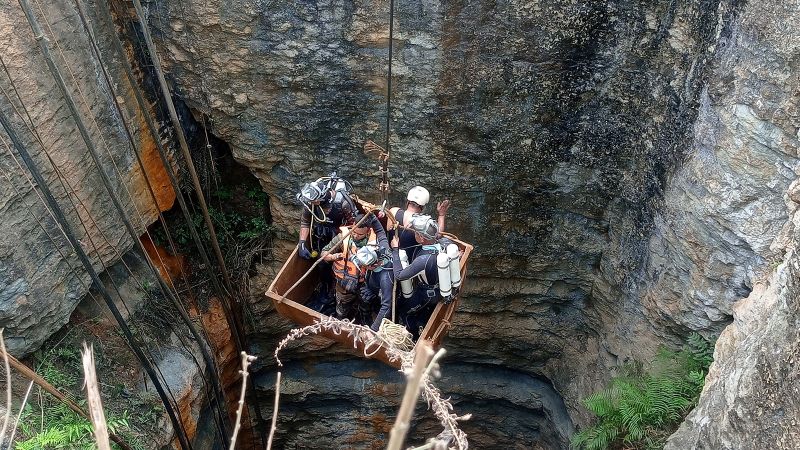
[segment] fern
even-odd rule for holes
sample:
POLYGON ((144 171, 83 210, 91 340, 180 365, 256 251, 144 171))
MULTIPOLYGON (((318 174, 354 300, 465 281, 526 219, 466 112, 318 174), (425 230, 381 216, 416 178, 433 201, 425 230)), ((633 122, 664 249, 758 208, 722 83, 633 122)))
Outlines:
POLYGON ((623 368, 623 375, 613 378, 609 387, 585 398, 583 402, 586 408, 598 418, 596 424, 574 435, 571 442, 573 448, 587 450, 600 450, 622 446, 646 449, 662 449, 666 439, 690 408, 695 405, 703 386, 707 370, 713 359, 713 344, 696 333, 688 337, 686 348, 678 352, 661 349, 652 364, 650 371, 645 371, 642 363, 633 363, 623 368))

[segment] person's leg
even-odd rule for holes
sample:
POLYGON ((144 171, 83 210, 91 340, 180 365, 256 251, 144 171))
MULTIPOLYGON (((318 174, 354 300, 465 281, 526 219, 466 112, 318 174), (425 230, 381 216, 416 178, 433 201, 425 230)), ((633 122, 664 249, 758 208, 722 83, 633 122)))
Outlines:
POLYGON ((337 284, 336 287, 336 314, 338 319, 352 319, 353 304, 356 299, 356 294, 345 290, 337 284))
POLYGON ((393 282, 391 272, 387 270, 373 273, 370 281, 372 281, 377 285, 374 289, 380 288, 380 308, 371 327, 373 331, 378 331, 383 318, 390 317, 392 305, 393 282))
POLYGON ((370 281, 369 275, 366 281, 360 284, 359 285, 358 317, 358 323, 364 325, 369 326, 372 322, 373 303, 377 297, 377 290, 373 290, 370 286, 369 279, 370 281))

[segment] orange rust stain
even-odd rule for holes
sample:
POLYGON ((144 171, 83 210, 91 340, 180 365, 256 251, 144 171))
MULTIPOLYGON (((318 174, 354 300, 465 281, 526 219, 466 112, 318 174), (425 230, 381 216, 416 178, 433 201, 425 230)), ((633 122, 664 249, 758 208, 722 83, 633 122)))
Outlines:
POLYGON ((373 429, 377 433, 389 433, 393 427, 393 423, 387 416, 383 414, 378 413, 373 416, 370 419, 373 429))
POLYGON ((356 418, 356 430, 352 435, 345 439, 345 443, 350 444, 355 447, 364 448, 368 448, 372 450, 377 450, 385 448, 386 444, 385 437, 391 430, 393 424, 384 414, 376 414, 372 416, 361 416, 356 418))
POLYGON ((142 114, 138 114, 139 124, 139 128, 144 131, 140 135, 139 144, 141 151, 141 156, 147 179, 150 183, 156 198, 156 202, 160 211, 167 211, 173 207, 176 197, 175 192, 171 185, 170 180, 159 154, 157 146, 152 136, 148 131, 142 114))
POLYGON ((182 423, 188 439, 191 441, 195 437, 197 430, 197 423, 194 417, 193 418, 191 392, 188 390, 186 394, 177 400, 178 408, 178 415, 182 423))
POLYGON ((378 376, 378 372, 374 370, 365 370, 363 371, 356 371, 352 374, 355 378, 366 379, 374 378, 378 376))
POLYGON ((166 250, 152 242, 148 234, 144 234, 139 238, 146 252, 158 270, 162 278, 170 284, 175 280, 181 277, 185 274, 188 275, 188 267, 185 256, 181 255, 172 255, 166 250))
MULTIPOLYGON (((218 298, 211 297, 206 311, 202 312, 200 318, 209 342, 218 364, 220 372, 220 380, 226 401, 226 406, 231 422, 234 423, 241 385, 241 376, 239 372, 241 365, 240 355, 236 352, 236 347, 228 325, 222 305, 218 298)), ((237 441, 237 449, 255 448, 256 436, 256 430, 250 425, 255 423, 249 418, 249 408, 244 407, 241 422, 242 430, 237 441)), ((191 314, 197 314, 197 308, 191 308, 191 314)))

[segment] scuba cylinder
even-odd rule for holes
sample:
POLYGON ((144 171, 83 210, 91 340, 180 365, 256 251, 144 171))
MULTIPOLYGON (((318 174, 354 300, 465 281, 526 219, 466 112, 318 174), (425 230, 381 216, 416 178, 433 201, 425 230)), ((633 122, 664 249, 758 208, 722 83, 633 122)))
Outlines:
POLYGON ((458 246, 455 244, 449 244, 446 248, 447 255, 449 260, 449 266, 451 286, 454 288, 460 287, 461 283, 461 279, 460 258, 458 246))
MULTIPOLYGON (((402 297, 407 299, 412 297, 413 291, 413 283, 411 279, 400 281, 402 297)), ((399 253, 401 263, 401 267, 404 269, 409 266, 408 256, 405 250, 401 249, 399 253)))
POLYGON ((437 255, 437 263, 440 294, 443 300, 447 301, 452 293, 450 273, 450 260, 446 252, 442 252, 437 255))

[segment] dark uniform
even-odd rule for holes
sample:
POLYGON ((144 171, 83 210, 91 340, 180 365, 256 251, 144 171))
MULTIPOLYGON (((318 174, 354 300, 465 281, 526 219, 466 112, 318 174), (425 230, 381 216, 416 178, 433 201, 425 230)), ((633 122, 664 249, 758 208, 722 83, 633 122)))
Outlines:
MULTIPOLYGON (((399 245, 399 249, 407 249, 418 245, 415 239, 415 234, 413 231, 406 228, 397 228, 389 231, 389 240, 393 239, 395 233, 398 233, 399 245)), ((398 224, 402 225, 404 222, 405 215, 410 213, 406 210, 401 208, 395 212, 394 216, 398 224)))
POLYGON ((314 215, 308 208, 304 208, 301 217, 300 224, 301 228, 309 228, 310 249, 319 252, 329 243, 338 232, 340 227, 345 225, 352 224, 357 211, 356 205, 346 191, 335 191, 331 194, 332 198, 328 201, 319 205, 312 205, 314 215))
POLYGON ((393 249, 394 277, 397 281, 402 281, 417 278, 411 298, 403 301, 398 309, 401 317, 405 319, 406 327, 417 340, 421 330, 425 326, 433 311, 438 301, 439 296, 438 271, 436 260, 442 245, 438 244, 423 245, 413 248, 409 253, 410 265, 402 270, 398 248, 393 249))
MULTIPOLYGON (((367 272, 365 284, 361 290, 361 298, 362 310, 368 311, 368 314, 371 318, 372 306, 375 298, 380 292, 380 307, 375 318, 372 322, 371 328, 374 332, 379 330, 382 320, 390 315, 391 311, 394 285, 393 264, 387 253, 378 257, 383 259, 381 265, 367 272)), ((388 253, 388 241, 386 247, 380 246, 388 253)))

